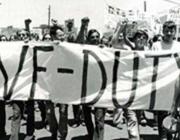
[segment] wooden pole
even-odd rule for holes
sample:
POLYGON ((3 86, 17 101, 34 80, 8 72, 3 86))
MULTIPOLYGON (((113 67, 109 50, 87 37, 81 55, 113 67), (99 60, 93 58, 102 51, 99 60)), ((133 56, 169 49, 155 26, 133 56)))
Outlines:
POLYGON ((144 2, 144 12, 147 12, 147 5, 146 0, 144 2))
POLYGON ((48 27, 50 30, 50 24, 51 12, 51 6, 49 4, 48 11, 48 27))

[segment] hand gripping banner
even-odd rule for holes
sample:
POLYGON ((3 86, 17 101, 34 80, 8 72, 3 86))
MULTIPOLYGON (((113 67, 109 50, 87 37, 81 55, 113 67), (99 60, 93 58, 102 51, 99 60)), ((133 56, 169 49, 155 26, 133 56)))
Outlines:
POLYGON ((179 77, 179 72, 180 62, 179 52, 173 52, 165 51, 161 52, 145 51, 130 51, 118 50, 111 48, 98 48, 98 46, 63 43, 58 43, 30 42, 26 44, 22 42, 11 42, 7 43, 0 43, 0 95, 1 99, 12 100, 27 100, 31 99, 38 100, 48 100, 50 99, 55 102, 70 104, 84 104, 101 107, 118 107, 136 109, 161 110, 170 110, 174 95, 176 81, 179 77))

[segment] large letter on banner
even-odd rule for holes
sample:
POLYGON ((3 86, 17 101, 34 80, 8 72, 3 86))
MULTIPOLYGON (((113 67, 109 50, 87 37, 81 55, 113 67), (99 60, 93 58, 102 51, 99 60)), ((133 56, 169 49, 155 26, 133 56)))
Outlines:
POLYGON ((0 68, 5 81, 4 82, 4 88, 3 97, 5 98, 7 96, 8 84, 8 76, 3 64, 0 58, 0 68))
POLYGON ((118 71, 119 63, 120 52, 115 52, 115 60, 113 70, 113 79, 112 84, 113 82, 112 87, 112 98, 114 106, 118 108, 126 108, 130 106, 133 102, 135 97, 137 85, 138 75, 138 74, 139 58, 136 52, 134 52, 133 67, 133 71, 132 86, 132 90, 131 90, 132 92, 128 101, 124 105, 120 105, 117 100, 116 94, 117 94, 116 88, 117 86, 117 79, 118 79, 117 75, 118 71))
POLYGON ((14 89, 19 77, 20 72, 22 71, 25 59, 29 46, 28 45, 24 45, 22 48, 22 50, 20 56, 19 66, 17 72, 14 77, 13 81, 10 87, 10 89, 8 93, 9 94, 5 96, 5 99, 10 99, 13 93, 14 89))
POLYGON ((82 84, 81 99, 81 103, 86 103, 86 101, 85 101, 87 94, 86 96, 87 88, 87 81, 88 65, 89 55, 90 55, 97 60, 97 62, 101 71, 102 77, 102 84, 99 92, 96 98, 86 104, 88 105, 92 105, 96 103, 100 99, 103 94, 106 87, 107 81, 107 77, 105 68, 102 62, 98 56, 93 52, 89 50, 83 50, 84 56, 83 72, 82 79, 82 84))
POLYGON ((37 81, 38 77, 37 72, 46 72, 46 68, 44 67, 38 66, 38 65, 37 61, 38 62, 37 58, 38 54, 37 53, 38 51, 47 52, 53 51, 53 46, 45 46, 47 47, 43 46, 35 46, 33 49, 33 69, 34 67, 33 71, 33 75, 31 76, 33 76, 32 80, 32 84, 30 94, 30 99, 34 99, 34 97, 37 81))
POLYGON ((110 48, 99 49, 97 46, 85 45, 65 43, 55 44, 57 43, 43 43, 39 42, 34 43, 30 42, 28 44, 12 42, 14 43, 0 43, 1 50, 0 53, 0 98, 3 99, 3 96, 7 94, 6 99, 15 100, 22 100, 35 99, 46 100, 50 99, 56 102, 68 104, 83 104, 92 105, 98 107, 118 107, 134 109, 166 110, 170 109, 172 104, 175 88, 175 83, 179 75, 180 61, 179 52, 172 52, 132 51, 121 51, 110 48))

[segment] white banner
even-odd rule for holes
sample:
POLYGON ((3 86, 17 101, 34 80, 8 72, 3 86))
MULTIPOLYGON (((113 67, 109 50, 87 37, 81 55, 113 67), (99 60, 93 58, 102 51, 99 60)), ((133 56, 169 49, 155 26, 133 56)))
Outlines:
POLYGON ((0 97, 12 100, 44 99, 46 100, 51 99, 56 102, 71 104, 77 104, 86 103, 90 105, 102 107, 128 107, 132 109, 170 110, 174 94, 174 89, 175 81, 179 75, 179 70, 178 66, 180 58, 178 52, 156 52, 148 51, 150 52, 138 51, 122 51, 109 48, 105 49, 98 48, 97 46, 64 43, 56 44, 58 43, 51 44, 41 42, 25 44, 21 42, 11 43, 0 43, 1 52, 0 53, 0 97))

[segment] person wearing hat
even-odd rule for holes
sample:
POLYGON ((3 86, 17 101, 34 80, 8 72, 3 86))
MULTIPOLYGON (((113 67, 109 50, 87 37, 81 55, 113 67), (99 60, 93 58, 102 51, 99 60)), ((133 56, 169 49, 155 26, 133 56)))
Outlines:
POLYGON ((148 35, 147 30, 143 29, 138 29, 134 35, 133 39, 134 45, 133 50, 147 50, 148 48, 147 49, 148 45, 148 40, 149 36, 148 35))
MULTIPOLYGON (((148 36, 147 32, 141 29, 137 30, 134 34, 132 42, 128 39, 126 32, 126 30, 127 24, 123 25, 123 26, 119 24, 116 26, 118 26, 116 30, 112 39, 112 40, 111 44, 113 48, 124 50, 143 50, 141 51, 146 50, 146 48, 148 44, 148 40, 149 36, 148 36), (122 35, 123 33, 123 37, 122 35)), ((123 108, 124 116, 126 118, 127 122, 127 127, 129 138, 129 140, 140 140, 139 124, 138 122, 137 115, 137 111, 132 110, 125 108, 123 108)), ((121 111, 121 108, 118 108, 114 111, 116 111, 118 112, 116 113, 121 113, 121 111), (120 111, 117 111, 118 110, 120 110, 120 111)), ((114 117, 118 116, 118 114, 115 114, 114 117)), ((121 116, 120 114, 119 116, 121 116)))
POLYGON ((148 41, 149 40, 148 29, 139 27, 134 33, 132 33, 133 35, 131 39, 131 41, 129 38, 127 32, 128 25, 127 22, 124 24, 118 23, 117 28, 115 32, 115 34, 113 38, 112 37, 112 41, 114 48, 117 48, 117 46, 121 45, 121 48, 119 49, 125 49, 129 50, 129 48, 132 50, 149 50, 149 47, 150 45, 148 41), (120 44, 119 45, 120 40, 122 40, 120 44))

